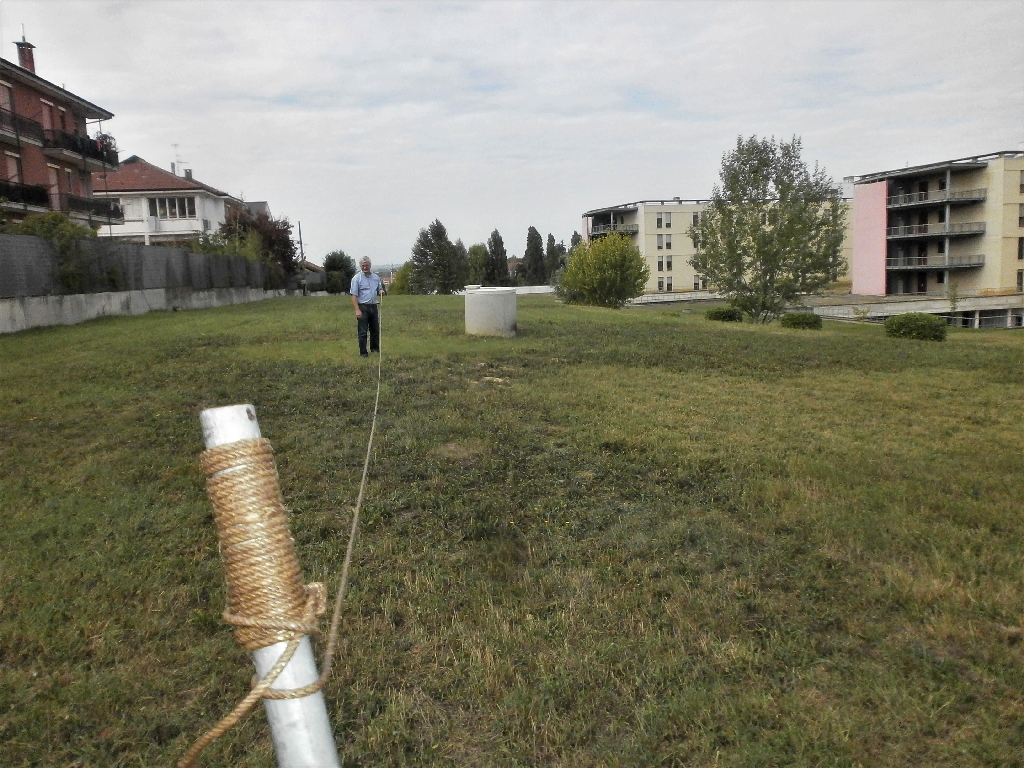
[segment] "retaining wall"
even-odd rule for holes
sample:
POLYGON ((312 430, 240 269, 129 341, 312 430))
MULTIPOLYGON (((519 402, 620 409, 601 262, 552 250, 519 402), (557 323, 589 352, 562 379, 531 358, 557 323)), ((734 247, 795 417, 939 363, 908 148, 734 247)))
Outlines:
POLYGON ((159 310, 190 309, 208 308, 250 302, 287 295, 288 291, 246 287, 197 290, 189 288, 160 288, 126 291, 69 295, 27 296, 0 300, 0 333, 11 333, 35 327, 58 325, 72 325, 106 315, 140 315, 159 310))

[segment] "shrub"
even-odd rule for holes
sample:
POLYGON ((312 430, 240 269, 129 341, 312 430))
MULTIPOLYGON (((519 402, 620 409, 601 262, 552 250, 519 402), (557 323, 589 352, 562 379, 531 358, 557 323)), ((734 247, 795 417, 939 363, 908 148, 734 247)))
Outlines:
POLYGON ((563 275, 560 286, 563 299, 570 302, 616 308, 620 308, 630 299, 641 295, 650 274, 646 261, 635 245, 624 235, 612 234, 596 241, 581 243, 575 248, 563 275))
POLYGON ((820 330, 822 327, 822 321, 821 317, 811 312, 791 312, 782 315, 780 322, 781 326, 787 328, 820 330))
POLYGON ((705 312, 706 319, 714 321, 727 322, 743 322, 743 314, 741 310, 735 307, 716 307, 709 309, 705 312))
POLYGON ((389 289, 389 294, 402 295, 407 295, 411 293, 410 284, 410 279, 411 265, 407 261, 396 272, 389 289))
POLYGON ((945 319, 939 316, 922 313, 908 313, 889 317, 884 321, 885 334, 890 337, 915 339, 920 340, 944 341, 947 333, 947 327, 945 319))
MULTIPOLYGON (((57 252, 58 260, 57 278, 64 290, 73 294, 86 292, 89 282, 89 269, 96 257, 84 252, 79 241, 96 238, 96 232, 92 228, 74 223, 67 215, 59 212, 51 212, 46 214, 30 215, 19 222, 7 225, 3 231, 12 234, 29 235, 43 238, 49 241, 57 252)), ((113 282, 118 276, 112 274, 107 276, 113 282)))
POLYGON ((339 294, 348 293, 351 284, 351 280, 346 280, 345 274, 339 271, 326 271, 326 291, 330 294, 339 294))

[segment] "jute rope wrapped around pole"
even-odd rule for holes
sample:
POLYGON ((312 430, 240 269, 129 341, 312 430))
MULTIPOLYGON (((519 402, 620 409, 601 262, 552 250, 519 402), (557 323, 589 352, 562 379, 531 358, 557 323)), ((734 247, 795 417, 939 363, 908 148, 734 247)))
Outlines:
POLYGON ((308 635, 319 633, 317 617, 324 612, 326 593, 322 584, 303 585, 270 444, 261 437, 252 404, 205 410, 201 416, 207 450, 203 456, 208 493, 214 507, 220 548, 225 564, 228 606, 223 618, 235 627, 236 641, 252 653, 260 681, 230 714, 200 739, 178 764, 178 768, 190 767, 200 752, 243 717, 258 699, 263 697, 280 768, 336 768, 339 763, 321 686, 324 680, 318 675, 308 635))

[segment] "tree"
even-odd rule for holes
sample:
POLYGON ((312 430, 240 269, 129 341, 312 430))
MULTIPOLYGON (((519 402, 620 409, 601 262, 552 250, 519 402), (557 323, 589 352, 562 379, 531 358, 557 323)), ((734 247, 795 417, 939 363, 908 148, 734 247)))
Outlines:
POLYGON ((524 285, 542 285, 546 283, 546 275, 543 240, 538 230, 531 225, 528 230, 526 246, 522 261, 517 270, 517 278, 524 285))
POLYGON ((592 242, 581 242, 575 248, 562 277, 559 287, 559 295, 567 302, 619 308, 630 299, 641 295, 650 274, 646 261, 638 249, 627 236, 617 233, 613 233, 592 242))
POLYGON ((407 262, 397 270, 388 291, 390 294, 399 295, 407 295, 411 293, 410 286, 411 263, 407 262))
POLYGON ((297 269, 296 246, 291 238, 292 226, 286 217, 275 219, 265 213, 253 214, 247 207, 229 209, 225 221, 221 226, 219 232, 225 238, 239 242, 243 242, 250 233, 255 233, 260 239, 264 258, 283 275, 290 275, 297 269))
POLYGON ((469 281, 470 270, 468 253, 467 249, 459 237, 454 244, 457 279, 455 283, 458 287, 454 290, 462 290, 469 281))
POLYGON ((467 255, 469 270, 469 275, 467 283, 483 285, 486 278, 488 261, 488 255, 487 246, 482 243, 477 243, 469 247, 467 255))
POLYGON ((351 281, 357 271, 356 262, 341 249, 330 253, 325 257, 324 264, 326 275, 328 292, 336 294, 349 292, 351 281))
POLYGON ((503 286, 510 284, 510 278, 507 261, 508 257, 500 234, 496 228, 491 234, 487 242, 488 262, 483 285, 496 286, 503 286))
POLYGON ((555 273, 565 265, 566 253, 564 242, 555 243, 553 235, 549 233, 547 237, 545 253, 545 272, 549 281, 555 273))
POLYGON ((410 262, 410 289, 412 293, 422 294, 427 293, 450 294, 463 288, 465 270, 459 252, 449 239, 446 228, 438 219, 424 229, 421 229, 412 250, 410 262))
POLYGON ((582 236, 576 231, 574 231, 570 241, 570 251, 575 248, 578 244, 582 242, 582 236))
POLYGON ((825 171, 816 165, 810 172, 800 156, 803 143, 797 136, 788 143, 752 136, 746 141, 740 136, 734 150, 722 156, 721 185, 714 187, 709 205, 689 231, 697 253, 689 261, 698 273, 707 277, 712 286, 757 323, 769 323, 789 305, 800 303, 801 296, 817 292, 838 278, 845 268, 841 252, 846 217, 840 191, 825 171))

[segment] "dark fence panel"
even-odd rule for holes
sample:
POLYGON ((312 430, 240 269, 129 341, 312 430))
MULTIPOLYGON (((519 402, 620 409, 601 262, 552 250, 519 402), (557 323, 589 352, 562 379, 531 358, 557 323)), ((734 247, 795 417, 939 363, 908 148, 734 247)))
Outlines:
POLYGON ((39 238, 21 235, 0 235, 0 298, 13 298, 23 296, 51 295, 61 291, 56 279, 57 258, 49 242, 39 238))
POLYGON ((191 287, 194 291, 215 288, 264 288, 270 269, 263 263, 250 261, 239 255, 210 255, 191 252, 183 248, 114 242, 104 238, 79 241, 77 251, 69 262, 65 275, 74 274, 73 291, 61 282, 59 257, 48 241, 37 237, 0 234, 0 298, 62 294, 70 292, 97 292, 191 287))

